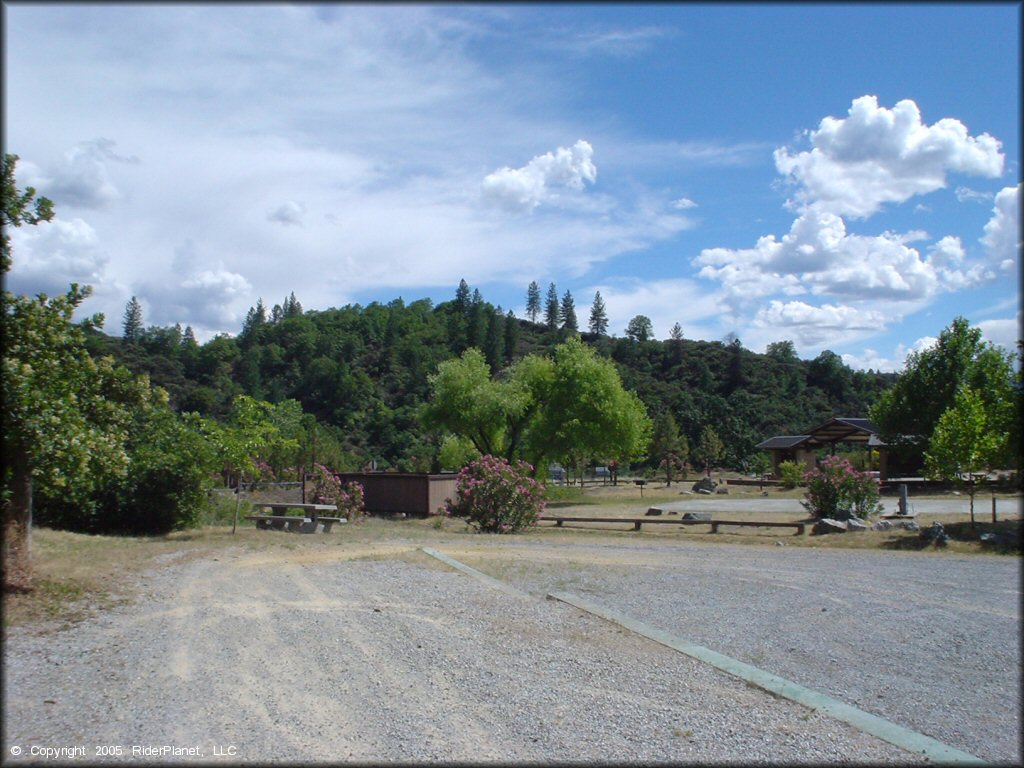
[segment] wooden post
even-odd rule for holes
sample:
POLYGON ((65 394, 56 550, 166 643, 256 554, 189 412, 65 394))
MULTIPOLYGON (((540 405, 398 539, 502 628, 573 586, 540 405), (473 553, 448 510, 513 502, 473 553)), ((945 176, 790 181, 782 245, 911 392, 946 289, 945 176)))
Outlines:
POLYGON ((997 521, 997 500, 995 495, 993 495, 991 500, 992 502, 992 521, 994 525, 997 521))

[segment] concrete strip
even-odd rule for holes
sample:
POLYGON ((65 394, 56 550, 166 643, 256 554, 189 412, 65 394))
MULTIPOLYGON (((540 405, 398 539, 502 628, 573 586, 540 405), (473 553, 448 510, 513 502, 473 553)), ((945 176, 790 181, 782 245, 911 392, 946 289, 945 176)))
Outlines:
POLYGON ((985 764, 983 760, 926 736, 752 666, 647 625, 635 619, 568 593, 549 593, 548 598, 569 604, 624 627, 632 631, 713 666, 774 694, 821 712, 910 752, 923 755, 936 762, 946 764, 985 764))
POLYGON ((487 575, 450 557, 432 548, 422 546, 421 551, 470 576, 492 587, 513 595, 535 599, 532 595, 517 589, 504 582, 487 575))

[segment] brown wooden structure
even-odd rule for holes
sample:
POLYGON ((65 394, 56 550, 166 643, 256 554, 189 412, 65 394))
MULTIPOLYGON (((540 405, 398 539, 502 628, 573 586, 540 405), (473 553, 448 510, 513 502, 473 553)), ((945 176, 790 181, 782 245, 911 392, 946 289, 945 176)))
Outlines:
POLYGON ((877 451, 879 459, 879 477, 883 482, 887 477, 887 445, 878 438, 878 428, 868 418, 833 418, 802 435, 772 437, 758 444, 756 448, 772 452, 772 473, 775 478, 780 476, 779 465, 784 461, 793 461, 804 463, 810 469, 814 468, 817 452, 823 448, 829 448, 831 454, 835 455, 837 443, 847 443, 865 445, 871 451, 877 451))
POLYGON ((364 488, 364 507, 369 514, 392 514, 401 513, 424 516, 436 514, 443 508, 446 500, 456 495, 457 474, 400 473, 396 472, 368 472, 364 473, 343 473, 338 476, 341 483, 359 482, 364 488))

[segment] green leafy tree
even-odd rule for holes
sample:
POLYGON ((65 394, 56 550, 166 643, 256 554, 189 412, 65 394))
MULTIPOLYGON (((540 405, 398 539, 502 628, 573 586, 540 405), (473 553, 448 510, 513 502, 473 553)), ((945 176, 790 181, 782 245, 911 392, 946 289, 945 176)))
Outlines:
POLYGON ((711 471, 711 466, 721 458, 724 452, 724 445, 715 430, 709 425, 705 425, 701 430, 696 452, 696 457, 705 465, 705 474, 710 477, 711 471))
POLYGON ((544 459, 557 459, 579 468, 585 461, 595 457, 625 461, 638 460, 644 456, 650 441, 651 423, 645 407, 636 394, 625 389, 613 362, 600 357, 576 336, 555 348, 550 370, 535 379, 534 389, 539 407, 537 424, 533 427, 529 440, 534 466, 544 459))
POLYGON ((653 326, 650 318, 643 315, 637 315, 630 320, 627 326, 626 331, 627 336, 634 341, 639 342, 644 342, 650 340, 653 335, 653 326))
POLYGON ((126 306, 123 318, 123 330, 122 337, 126 342, 133 343, 139 341, 144 331, 143 320, 143 313, 141 305, 135 296, 133 296, 126 306))
MULTIPOLYGON (((982 340, 980 329, 971 327, 966 319, 959 317, 942 332, 934 347, 908 354, 903 372, 897 378, 893 386, 881 394, 870 413, 886 442, 899 446, 911 445, 923 450, 930 445, 932 436, 943 414, 954 406, 958 392, 966 386, 976 394, 986 414, 986 423, 993 432, 1019 433, 1020 395, 1013 369, 1013 356, 982 340)), ((1012 466, 1020 460, 1019 442, 1008 441, 1006 452, 999 460, 1005 466, 1012 466)))
POLYGON ((623 388, 614 363, 599 357, 576 337, 555 348, 553 359, 533 354, 521 359, 507 372, 493 380, 483 355, 478 350, 467 350, 460 359, 441 363, 431 379, 431 396, 421 410, 422 421, 428 428, 444 430, 467 439, 481 455, 501 456, 509 461, 525 456, 535 468, 548 459, 562 459, 578 463, 588 456, 614 457, 629 460, 642 456, 649 442, 650 423, 639 397, 623 388))
POLYGON ((480 454, 505 455, 515 451, 513 437, 510 433, 510 424, 523 414, 532 398, 531 394, 518 379, 492 380, 490 369, 480 350, 470 348, 458 359, 447 361, 439 365, 436 373, 429 378, 432 395, 422 409, 421 418, 428 428, 445 429, 469 440, 480 454))
POLYGON ((528 287, 526 305, 526 314, 532 323, 536 323, 537 319, 541 311, 541 295, 539 286, 536 281, 532 281, 528 287))
POLYGON ((666 487, 671 487, 674 471, 682 467, 688 456, 689 449, 686 437, 680 434, 678 426, 671 412, 665 410, 655 419, 649 454, 658 461, 659 465, 664 465, 666 472, 666 487))
POLYGON ((925 475, 932 479, 965 481, 969 487, 971 526, 975 527, 974 502, 976 478, 995 466, 1006 455, 1009 432, 1000 429, 1000 424, 992 422, 981 394, 968 386, 963 386, 957 393, 953 405, 941 414, 933 432, 925 458, 925 475))
MULTIPOLYGON (((73 323, 74 312, 91 291, 73 284, 65 296, 50 298, 42 294, 34 299, 4 291, 2 309, 2 380, 4 493, 4 581, 28 586, 31 579, 31 536, 34 490, 83 499, 109 476, 125 474, 128 461, 125 443, 133 408, 145 402, 150 393, 147 379, 135 376, 108 357, 95 360, 88 354, 84 332, 103 324, 100 314, 88 319, 84 327, 73 323)), ((43 197, 33 205, 34 189, 19 194, 13 178, 16 156, 5 154, 2 210, 4 227, 35 224, 52 216, 52 206, 43 197)), ((5 274, 12 260, 5 230, 3 264, 5 274)))
POLYGON ((588 327, 590 332, 600 337, 607 335, 608 325, 608 318, 606 308, 602 297, 600 291, 596 291, 592 305, 591 310, 588 327))
POLYGON ((4 154, 2 169, 2 207, 0 207, 0 231, 2 235, 0 242, 0 273, 5 274, 10 270, 12 262, 12 253, 9 234, 9 227, 19 227, 24 224, 33 225, 52 220, 54 213, 52 201, 45 197, 36 197, 36 190, 28 186, 23 192, 18 190, 14 173, 19 156, 12 154, 4 154))

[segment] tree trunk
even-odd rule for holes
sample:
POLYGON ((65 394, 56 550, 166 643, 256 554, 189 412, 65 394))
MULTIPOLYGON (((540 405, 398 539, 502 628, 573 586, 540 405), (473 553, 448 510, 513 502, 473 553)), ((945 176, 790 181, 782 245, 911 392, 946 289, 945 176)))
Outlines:
POLYGON ((33 487, 31 473, 26 455, 18 454, 11 469, 11 496, 4 513, 3 575, 5 587, 18 591, 28 591, 31 587, 32 570, 31 555, 31 536, 33 501, 33 487))

